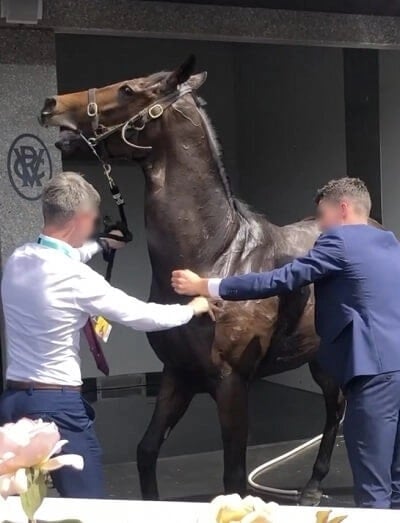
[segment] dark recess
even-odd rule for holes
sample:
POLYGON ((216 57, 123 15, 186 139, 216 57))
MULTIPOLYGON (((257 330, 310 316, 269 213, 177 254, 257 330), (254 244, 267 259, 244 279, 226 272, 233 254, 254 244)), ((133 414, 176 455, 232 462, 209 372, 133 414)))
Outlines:
POLYGON ((178 3, 187 4, 220 5, 262 8, 307 11, 334 13, 339 13, 390 16, 400 16, 400 2, 397 0, 302 0, 205 0, 182 0, 178 3))
POLYGON ((381 200, 381 170, 380 147, 379 102, 379 56, 377 50, 343 49, 344 73, 345 107, 347 175, 361 178, 367 183, 372 199, 372 217, 380 222, 382 217, 381 200))

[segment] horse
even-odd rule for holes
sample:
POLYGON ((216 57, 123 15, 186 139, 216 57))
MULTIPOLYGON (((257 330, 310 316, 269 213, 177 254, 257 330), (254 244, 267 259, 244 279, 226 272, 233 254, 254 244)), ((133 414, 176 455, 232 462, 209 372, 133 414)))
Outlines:
MULTIPOLYGON (((319 232, 315 220, 309 219, 281 227, 271 223, 262 215, 252 211, 234 196, 223 165, 216 135, 197 92, 206 79, 206 72, 194 74, 195 60, 192 56, 172 72, 165 71, 95 89, 49 97, 45 101, 39 117, 42 125, 59 127, 61 131, 58 147, 72 152, 77 144, 90 143, 103 158, 123 158, 140 163, 145 179, 145 223, 152 274, 150 301, 162 303, 187 303, 187 298, 174 294, 170 283, 172 269, 189 268, 204 276, 224 276, 252 271, 269 271, 305 253, 313 246, 319 232)), ((310 479, 302 490, 299 502, 304 505, 317 505, 322 497, 321 482, 328 472, 338 427, 344 411, 344 399, 339 388, 320 366, 316 358, 319 342, 314 325, 314 293, 312 285, 280 297, 244 302, 225 302, 217 304, 214 323, 208 316, 193 319, 188 325, 166 331, 147 334, 149 342, 163 365, 162 378, 154 412, 148 428, 137 449, 137 462, 143 499, 159 499, 156 472, 157 459, 163 442, 182 417, 196 393, 208 393, 215 400, 222 434, 224 465, 224 492, 244 494, 247 486, 246 459, 248 428, 248 388, 255 378, 273 375, 307 364, 325 399, 326 419, 322 439, 310 479)))

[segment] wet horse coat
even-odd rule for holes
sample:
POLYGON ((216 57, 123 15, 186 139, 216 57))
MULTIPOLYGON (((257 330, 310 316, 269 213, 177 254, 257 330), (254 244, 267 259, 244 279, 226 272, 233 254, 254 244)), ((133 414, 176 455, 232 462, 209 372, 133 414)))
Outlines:
MULTIPOLYGON (((318 234, 315 221, 309 220, 282 227, 274 226, 262 216, 251 211, 234 197, 222 165, 214 131, 194 92, 205 81, 205 74, 192 75, 193 61, 189 61, 172 73, 164 72, 101 88, 96 91, 98 133, 127 121, 133 115, 148 115, 147 108, 184 87, 186 91, 165 108, 157 118, 136 119, 125 135, 135 147, 128 146, 121 138, 120 131, 111 133, 103 142, 110 157, 124 156, 140 162, 145 176, 145 214, 147 239, 152 271, 150 300, 161 303, 187 302, 187 298, 175 295, 170 284, 171 270, 181 268, 189 268, 205 276, 223 276, 251 271, 265 271, 280 266, 310 249, 318 234)), ((164 365, 160 389, 153 417, 137 451, 137 459, 143 496, 147 499, 157 499, 156 462, 163 441, 185 412, 195 394, 207 391, 216 401, 221 427, 224 452, 224 485, 226 491, 243 493, 246 489, 246 450, 248 427, 248 386, 255 377, 276 374, 308 363, 314 378, 321 387, 325 398, 327 414, 323 437, 311 478, 303 491, 301 501, 306 504, 317 503, 321 495, 320 482, 327 473, 339 422, 343 412, 343 400, 337 386, 320 369, 315 359, 318 343, 314 328, 314 305, 312 288, 304 288, 281 297, 245 302, 224 302, 219 304, 214 324, 208 316, 193 319, 187 326, 148 335, 151 345, 164 365)), ((81 130, 88 135, 93 134, 93 119, 87 114, 88 94, 83 91, 47 99, 41 115, 42 123, 81 130)), ((61 136, 60 147, 71 146, 71 131, 61 136)))

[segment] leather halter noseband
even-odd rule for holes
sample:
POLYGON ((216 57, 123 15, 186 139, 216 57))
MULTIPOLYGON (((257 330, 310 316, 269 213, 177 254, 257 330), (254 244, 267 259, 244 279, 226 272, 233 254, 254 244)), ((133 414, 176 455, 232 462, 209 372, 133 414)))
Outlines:
MULTIPOLYGON (((99 143, 120 130, 122 140, 129 146, 139 150, 149 151, 153 148, 150 146, 141 146, 129 141, 126 135, 128 131, 133 130, 137 132, 143 131, 148 123, 161 117, 166 109, 183 96, 192 92, 192 88, 184 84, 174 91, 162 97, 150 104, 134 115, 122 123, 109 127, 104 126, 99 123, 99 110, 96 101, 96 89, 88 89, 88 95, 87 114, 91 119, 91 125, 94 135, 84 140, 89 141, 93 147, 96 147, 99 143)), ((80 133, 83 138, 83 132, 80 133)))

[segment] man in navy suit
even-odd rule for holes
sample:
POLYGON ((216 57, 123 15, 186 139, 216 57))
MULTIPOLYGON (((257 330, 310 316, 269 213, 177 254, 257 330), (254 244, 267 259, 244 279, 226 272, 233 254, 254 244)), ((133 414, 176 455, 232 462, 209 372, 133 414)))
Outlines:
POLYGON ((344 436, 354 479, 355 502, 359 507, 400 508, 400 245, 393 233, 367 224, 372 203, 367 188, 360 179, 343 178, 330 182, 317 192, 316 201, 319 221, 322 233, 308 254, 270 272, 248 274, 220 279, 205 279, 187 270, 173 272, 172 283, 178 294, 203 295, 226 300, 247 300, 267 298, 315 283, 316 313, 316 328, 321 340, 319 355, 322 364, 341 386, 347 398, 347 408, 344 426, 344 436))

